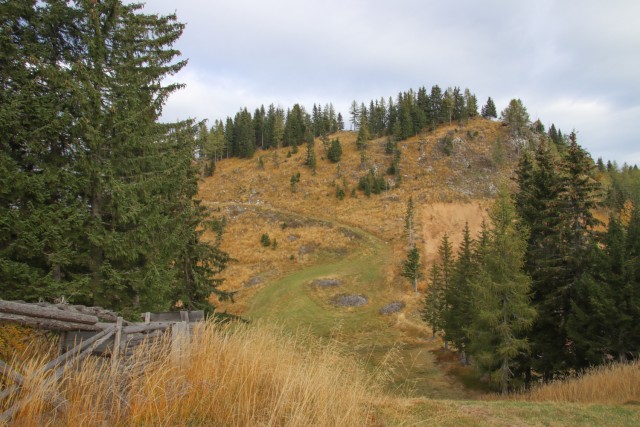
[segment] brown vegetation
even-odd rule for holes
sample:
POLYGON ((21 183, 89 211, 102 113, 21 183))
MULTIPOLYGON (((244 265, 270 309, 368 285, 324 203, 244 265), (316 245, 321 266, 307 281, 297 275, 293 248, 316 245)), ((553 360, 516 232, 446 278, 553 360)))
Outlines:
POLYGON ((564 402, 619 405, 624 404, 640 405, 640 361, 635 361, 631 363, 603 365, 593 368, 577 378, 554 382, 534 387, 531 391, 517 396, 516 398, 536 402, 564 402))
POLYGON ((288 335, 275 327, 253 325, 249 327, 236 325, 224 327, 211 322, 197 327, 184 354, 178 360, 171 354, 169 341, 158 344, 152 352, 140 353, 125 367, 113 372, 110 366, 92 358, 78 366, 69 366, 60 381, 52 381, 50 376, 37 374, 45 362, 38 358, 22 366, 27 382, 20 393, 2 401, 0 410, 4 410, 16 401, 28 398, 14 420, 18 425, 29 426, 52 425, 151 425, 300 426, 305 425, 328 426, 370 425, 374 416, 372 403, 381 398, 378 387, 356 362, 343 356, 334 346, 314 344, 309 337, 288 335))

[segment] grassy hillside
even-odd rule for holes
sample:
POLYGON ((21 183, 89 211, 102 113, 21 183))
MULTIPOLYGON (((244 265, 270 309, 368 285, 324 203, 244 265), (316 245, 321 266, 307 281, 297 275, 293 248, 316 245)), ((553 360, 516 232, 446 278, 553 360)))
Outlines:
MULTIPOLYGON (((58 382, 53 380, 51 371, 45 375, 38 373, 46 361, 41 358, 22 363, 19 369, 30 379, 21 390, 0 401, 0 412, 16 402, 22 402, 11 425, 32 426, 49 425, 64 426, 87 425, 182 426, 186 425, 237 426, 393 426, 397 425, 490 426, 533 425, 563 426, 586 425, 636 425, 640 412, 637 407, 638 389, 615 393, 625 405, 607 405, 597 399, 591 403, 568 403, 576 393, 558 395, 550 402, 432 399, 421 397, 408 398, 382 389, 389 379, 382 370, 372 373, 364 369, 337 343, 318 342, 311 333, 289 333, 282 328, 258 322, 252 325, 232 325, 225 327, 211 323, 199 325, 181 354, 172 353, 170 339, 161 342, 151 349, 141 348, 127 366, 112 371, 110 363, 102 364, 93 358, 67 368, 58 382)), ((619 373, 629 377, 629 369, 619 373)), ((582 383, 592 381, 588 374, 582 383)))
MULTIPOLYGON (((446 230, 451 236, 453 244, 457 246, 465 220, 469 221, 472 231, 478 228, 488 199, 493 196, 500 182, 508 180, 517 154, 500 123, 477 118, 464 125, 443 126, 431 133, 420 135, 399 143, 401 181, 398 188, 369 197, 358 191, 351 197, 360 177, 371 168, 384 172, 392 162, 391 156, 385 154, 386 137, 370 141, 366 153, 366 166, 361 166, 361 154, 356 148, 354 132, 343 132, 330 136, 340 138, 343 150, 342 160, 337 166, 326 159, 325 148, 319 138, 315 143, 318 166, 315 174, 304 164, 306 149, 302 146, 297 153, 288 157, 289 148, 259 152, 251 159, 228 159, 218 162, 215 175, 201 183, 200 196, 216 215, 225 215, 229 223, 222 246, 238 261, 226 273, 228 289, 245 291, 247 283, 272 280, 284 273, 315 262, 318 257, 336 255, 352 250, 358 242, 344 231, 343 226, 355 227, 382 239, 391 249, 391 270, 384 272, 385 278, 399 289, 405 287, 397 278, 397 262, 404 257, 406 246, 402 232, 407 200, 412 196, 417 207, 417 225, 427 262, 432 260, 442 235, 446 230), (264 232, 277 239, 277 250, 262 249, 259 238, 264 232), (290 182, 291 176, 299 172, 302 177, 293 189, 290 182), (345 189, 346 198, 339 200, 336 196, 336 186, 345 189), (450 155, 445 154, 443 142, 447 137, 451 142, 450 155)), ((229 309, 240 313, 245 307, 241 304, 229 309)))
MULTIPOLYGON (((218 162, 215 175, 201 183, 200 196, 212 215, 228 221, 221 245, 235 260, 225 272, 225 289, 236 292, 236 303, 219 307, 252 320, 251 325, 200 325, 186 353, 177 361, 168 341, 134 359, 121 373, 93 360, 69 368, 60 382, 40 373, 44 355, 32 359, 28 347, 16 352, 16 367, 30 379, 23 389, 0 402, 0 409, 24 401, 15 421, 20 425, 126 424, 131 425, 316 425, 320 426, 457 425, 636 425, 640 415, 640 365, 602 367, 575 380, 538 387, 529 392, 502 398, 490 392, 486 381, 458 363, 420 319, 422 292, 416 294, 398 272, 408 249, 403 227, 408 198, 415 200, 418 242, 425 259, 425 270, 434 259, 442 236, 447 233, 456 248, 466 221, 475 234, 499 185, 509 184, 518 148, 499 123, 476 118, 463 126, 450 125, 399 143, 401 180, 398 187, 388 175, 389 190, 369 198, 356 189, 359 178, 370 169, 384 172, 392 160, 385 152, 386 138, 370 141, 364 157, 355 148, 355 133, 338 133, 344 153, 339 166, 326 160, 323 142, 314 142, 318 163, 315 173, 304 165, 305 148, 291 155, 288 148, 261 152, 252 159, 229 159, 218 162), (336 198, 336 187, 345 189, 345 199, 336 198), (300 181, 292 187, 291 176, 300 173, 300 181), (262 245, 263 235, 267 235, 270 245, 262 245), (385 313, 392 303, 397 309, 385 313)), ((22 332, 4 329, 2 335, 3 351, 21 342, 22 332)))
MULTIPOLYGON (((236 260, 225 273, 227 290, 236 291, 236 304, 224 304, 220 308, 255 321, 279 324, 289 331, 306 330, 326 343, 336 343, 367 366, 369 373, 384 379, 384 399, 377 401, 378 421, 381 425, 407 424, 412 425, 525 425, 628 424, 637 414, 635 407, 599 406, 557 403, 535 403, 532 394, 517 401, 497 401, 470 369, 461 367, 431 334, 418 315, 423 293, 416 295, 399 272, 408 247, 402 231, 408 198, 415 200, 418 241, 426 268, 433 262, 442 236, 447 233, 456 249, 466 221, 475 235, 500 184, 510 185, 519 148, 500 123, 477 118, 464 125, 453 124, 399 143, 401 183, 396 187, 393 176, 386 176, 390 190, 368 197, 357 189, 358 179, 372 169, 384 173, 393 159, 385 152, 386 138, 371 140, 363 156, 356 148, 356 133, 342 132, 330 137, 340 139, 343 151, 340 165, 329 162, 323 142, 315 140, 317 167, 315 173, 305 164, 306 146, 293 155, 288 148, 258 152, 252 159, 226 159, 217 163, 215 175, 200 184, 200 196, 214 215, 228 219, 222 246, 236 260), (335 302, 342 295, 364 296, 367 302, 363 306, 343 307, 335 302), (384 316, 379 310, 393 301, 404 306, 399 312, 384 316), (277 244, 265 248, 259 241, 264 233, 277 244), (345 199, 336 198, 336 188, 344 189, 345 199), (291 177, 299 173, 300 181, 292 186, 291 177)), ((592 403, 610 403, 593 399, 592 403)))

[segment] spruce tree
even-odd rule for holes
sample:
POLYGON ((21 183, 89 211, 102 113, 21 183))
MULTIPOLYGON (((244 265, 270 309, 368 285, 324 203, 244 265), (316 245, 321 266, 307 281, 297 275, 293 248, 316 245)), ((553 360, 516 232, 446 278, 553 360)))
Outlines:
POLYGON ((421 312, 421 318, 432 330, 434 338, 438 332, 442 330, 442 309, 444 302, 444 293, 442 289, 442 279, 440 267, 436 264, 434 264, 429 271, 429 282, 425 292, 425 295, 421 312))
POLYGON ((474 243, 470 236, 469 226, 466 222, 462 241, 458 251, 457 257, 453 265, 450 283, 445 294, 446 310, 444 314, 444 327, 446 339, 454 343, 461 355, 464 363, 466 363, 466 349, 470 340, 469 330, 472 324, 474 316, 473 306, 474 296, 471 281, 477 271, 477 266, 473 257, 473 249, 474 243))
POLYGON ((418 248, 414 246, 408 251, 407 258, 403 264, 403 267, 401 275, 406 278, 410 280, 416 294, 418 293, 418 282, 422 277, 422 269, 420 261, 420 254, 418 248))
POLYGON ((99 2, 62 3, 50 1, 0 5, 3 22, 0 40, 6 61, 0 61, 3 89, 0 113, 3 128, 0 161, 3 182, 9 182, 11 190, 1 191, 2 210, 11 223, 0 234, 0 271, 3 296, 30 300, 65 295, 70 301, 102 305, 125 312, 169 308, 179 293, 189 305, 205 303, 210 290, 218 284, 208 275, 217 269, 201 269, 210 261, 223 268, 223 252, 208 252, 215 257, 204 259, 205 246, 199 238, 205 213, 193 198, 197 192, 198 170, 193 166, 199 125, 190 121, 167 124, 157 122, 168 96, 182 85, 160 83, 186 65, 171 47, 185 28, 174 16, 144 15, 140 5, 111 0, 99 2))
POLYGON ((497 118, 497 112, 495 104, 491 97, 488 97, 486 104, 482 107, 481 112, 482 117, 489 119, 492 118, 497 118))
POLYGON ((476 315, 471 328, 472 338, 470 350, 479 366, 487 372, 497 372, 502 393, 507 393, 512 377, 512 371, 516 363, 516 359, 528 350, 528 344, 524 334, 531 325, 535 316, 535 311, 529 304, 530 279, 523 271, 526 242, 526 233, 517 226, 515 208, 508 193, 502 190, 490 213, 491 223, 488 246, 478 273, 471 282, 474 295, 478 296, 475 307, 476 315))
POLYGON ((338 163, 340 161, 342 153, 342 150, 340 142, 338 138, 336 138, 331 141, 329 151, 328 149, 327 156, 330 161, 334 163, 338 163))
POLYGON ((545 142, 537 147, 533 163, 527 151, 522 155, 517 173, 520 190, 515 197, 517 213, 530 232, 528 237, 525 264, 525 271, 532 277, 532 303, 539 314, 529 334, 531 345, 531 367, 548 379, 556 371, 562 370, 567 358, 563 353, 565 349, 566 335, 562 313, 558 308, 558 294, 562 285, 558 275, 563 268, 562 246, 560 236, 560 213, 558 209, 558 200, 562 186, 557 161, 545 142))

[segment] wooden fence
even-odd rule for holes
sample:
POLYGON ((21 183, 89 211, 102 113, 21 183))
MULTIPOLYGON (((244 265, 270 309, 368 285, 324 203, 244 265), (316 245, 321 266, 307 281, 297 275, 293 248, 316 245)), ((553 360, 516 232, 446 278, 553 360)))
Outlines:
MULTIPOLYGON (((94 307, 75 306, 64 304, 55 305, 42 303, 38 304, 0 300, 0 322, 7 321, 60 332, 59 356, 50 362, 43 368, 44 372, 55 369, 54 381, 61 377, 66 363, 72 360, 81 360, 90 355, 107 356, 111 358, 112 369, 116 369, 119 360, 131 354, 135 347, 143 343, 150 343, 167 332, 171 333, 173 359, 177 362, 188 339, 192 324, 205 319, 204 311, 189 311, 154 313, 143 313, 143 322, 133 323, 126 321, 112 312, 94 307)), ((0 374, 15 384, 0 392, 0 401, 18 390, 25 381, 24 377, 0 360, 0 374)), ((21 400, 0 415, 0 422, 8 422, 25 402, 21 400)))

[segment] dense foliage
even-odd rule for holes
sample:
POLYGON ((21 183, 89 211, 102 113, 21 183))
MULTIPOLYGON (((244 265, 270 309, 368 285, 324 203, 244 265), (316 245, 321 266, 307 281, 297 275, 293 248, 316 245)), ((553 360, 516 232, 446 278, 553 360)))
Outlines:
POLYGON ((452 268, 450 257, 441 247, 440 262, 432 267, 422 317, 437 331, 443 331, 444 339, 452 341, 465 360, 468 352, 479 369, 498 375, 503 393, 515 379, 527 383, 539 378, 547 381, 573 374, 594 365, 636 357, 640 349, 640 276, 640 210, 637 197, 640 183, 637 167, 595 164, 587 152, 578 144, 575 132, 565 136, 552 125, 547 133, 540 123, 529 124, 526 109, 519 100, 513 100, 501 115, 514 138, 527 140, 516 170, 517 191, 512 197, 502 192, 490 214, 490 226, 484 228, 476 240, 470 238, 468 227, 452 268), (603 224, 595 215, 598 210, 610 212, 607 223, 603 224))
POLYGON ((142 6, 114 0, 97 1, 38 1, 2 2, 0 6, 0 182, 0 291, 3 298, 31 300, 64 296, 69 300, 127 311, 165 309, 180 298, 189 307, 208 306, 207 299, 219 282, 211 278, 223 269, 228 259, 216 244, 205 245, 201 238, 206 225, 204 208, 194 198, 197 192, 197 171, 193 166, 197 126, 191 121, 167 124, 158 123, 164 102, 180 85, 163 83, 163 78, 179 71, 185 64, 172 46, 185 28, 175 17, 142 14, 142 6))

